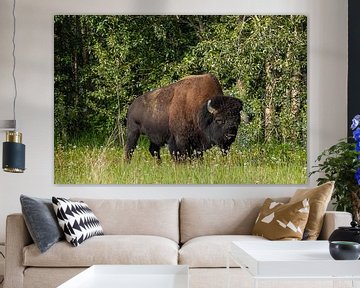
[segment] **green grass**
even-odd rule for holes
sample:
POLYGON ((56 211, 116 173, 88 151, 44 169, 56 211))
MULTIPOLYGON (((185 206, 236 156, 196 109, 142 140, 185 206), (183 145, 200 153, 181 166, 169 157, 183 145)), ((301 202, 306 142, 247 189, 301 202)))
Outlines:
POLYGON ((303 184, 307 182, 306 158, 306 149, 287 145, 272 144, 264 146, 256 145, 250 148, 242 149, 233 146, 229 154, 224 157, 216 147, 205 153, 203 159, 199 159, 177 163, 172 160, 167 149, 161 149, 162 160, 160 163, 152 158, 144 144, 136 149, 132 160, 129 164, 124 161, 124 152, 122 148, 110 147, 89 147, 84 145, 76 146, 59 146, 55 148, 55 184, 62 184, 303 184))

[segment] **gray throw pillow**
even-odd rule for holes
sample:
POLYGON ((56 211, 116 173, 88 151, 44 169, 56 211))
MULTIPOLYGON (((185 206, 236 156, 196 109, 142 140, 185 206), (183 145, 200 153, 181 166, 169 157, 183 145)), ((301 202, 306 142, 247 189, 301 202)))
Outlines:
POLYGON ((51 199, 43 199, 25 196, 26 195, 20 195, 20 200, 23 216, 25 220, 26 225, 31 236, 34 242, 42 253, 46 251, 58 241, 64 238, 64 234, 58 223, 53 207, 51 199))

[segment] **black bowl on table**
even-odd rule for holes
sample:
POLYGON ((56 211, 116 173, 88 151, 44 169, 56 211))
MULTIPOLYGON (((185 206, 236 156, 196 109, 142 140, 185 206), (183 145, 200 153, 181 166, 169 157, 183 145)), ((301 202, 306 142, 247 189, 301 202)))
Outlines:
POLYGON ((360 256, 360 244, 356 242, 344 241, 331 241, 329 245, 329 250, 332 257, 336 260, 358 260, 360 256))

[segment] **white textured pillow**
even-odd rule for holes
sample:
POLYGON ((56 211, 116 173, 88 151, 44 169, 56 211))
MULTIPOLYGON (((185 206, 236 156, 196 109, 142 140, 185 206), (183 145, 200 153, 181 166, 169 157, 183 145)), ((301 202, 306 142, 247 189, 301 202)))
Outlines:
POLYGON ((64 198, 52 197, 52 201, 55 213, 58 220, 60 226, 63 230, 67 241, 75 246, 78 246, 87 239, 99 235, 103 235, 103 230, 98 219, 96 217, 90 208, 83 202, 75 202, 64 198))

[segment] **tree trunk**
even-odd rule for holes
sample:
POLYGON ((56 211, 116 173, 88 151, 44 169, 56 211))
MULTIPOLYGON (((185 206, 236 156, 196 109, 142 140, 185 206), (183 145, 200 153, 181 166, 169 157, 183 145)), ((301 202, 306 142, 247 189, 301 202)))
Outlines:
MULTIPOLYGON (((301 81, 298 76, 294 75, 293 75, 290 80, 291 86, 286 92, 287 97, 289 97, 290 101, 290 112, 291 118, 290 116, 291 121, 291 125, 294 126, 294 125, 298 120, 300 109, 300 104, 299 91, 297 87, 297 86, 301 81)), ((296 128, 291 135, 289 135, 292 141, 295 142, 299 140, 301 135, 300 134, 300 130, 299 132, 296 128)))
POLYGON ((265 141, 269 142, 272 138, 272 134, 274 129, 274 118, 273 95, 273 84, 274 86, 273 80, 270 61, 268 60, 265 64, 266 79, 265 96, 264 102, 265 106, 264 113, 264 131, 265 141))

